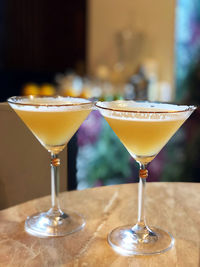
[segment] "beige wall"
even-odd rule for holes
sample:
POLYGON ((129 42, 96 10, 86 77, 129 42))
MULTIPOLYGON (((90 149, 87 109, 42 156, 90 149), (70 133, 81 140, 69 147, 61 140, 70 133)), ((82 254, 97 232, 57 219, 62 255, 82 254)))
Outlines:
POLYGON ((115 33, 127 28, 131 29, 135 33, 139 32, 143 34, 145 38, 145 42, 140 51, 139 58, 138 53, 134 56, 133 65, 136 65, 144 59, 148 58, 152 58, 157 61, 159 69, 158 74, 160 80, 164 80, 169 82, 173 86, 174 48, 174 37, 175 5, 175 0, 88 0, 88 7, 89 10, 88 15, 88 71, 92 73, 98 64, 106 64, 111 67, 116 62, 117 56, 115 41, 115 33))

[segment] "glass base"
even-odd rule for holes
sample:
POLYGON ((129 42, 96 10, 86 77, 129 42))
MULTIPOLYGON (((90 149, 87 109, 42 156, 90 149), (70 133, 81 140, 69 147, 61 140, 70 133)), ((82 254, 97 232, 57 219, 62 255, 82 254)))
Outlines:
POLYGON ((146 255, 159 254, 167 251, 173 247, 174 243, 174 239, 172 235, 168 233, 161 229, 153 227, 150 229, 147 227, 141 227, 136 224, 134 227, 131 225, 122 226, 115 229, 108 235, 108 241, 112 248, 118 253, 125 256, 136 255, 146 255))
POLYGON ((30 234, 39 237, 55 237, 64 236, 73 233, 82 229, 85 225, 85 221, 82 216, 78 214, 73 212, 69 212, 65 213, 60 210, 56 210, 50 209, 49 211, 35 214, 27 218, 25 222, 25 231, 30 234))

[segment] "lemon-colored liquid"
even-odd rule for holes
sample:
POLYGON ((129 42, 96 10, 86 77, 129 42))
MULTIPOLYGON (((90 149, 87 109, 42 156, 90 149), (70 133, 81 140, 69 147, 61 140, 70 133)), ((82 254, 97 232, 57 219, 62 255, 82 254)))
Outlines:
POLYGON ((164 120, 166 119, 160 120, 154 120, 148 119, 142 120, 127 119, 119 118, 105 117, 105 118, 113 130, 117 135, 130 153, 135 159, 143 163, 147 163, 151 161, 157 154, 182 124, 186 120, 182 118, 178 120, 172 119, 164 120))
POLYGON ((77 107, 77 109, 71 110, 54 111, 48 111, 47 107, 45 111, 34 111, 19 109, 14 109, 19 116, 29 128, 32 132, 47 149, 52 152, 57 153, 61 151, 65 146, 66 144, 78 129, 80 125, 89 114, 91 109, 82 109, 82 110, 77 107))

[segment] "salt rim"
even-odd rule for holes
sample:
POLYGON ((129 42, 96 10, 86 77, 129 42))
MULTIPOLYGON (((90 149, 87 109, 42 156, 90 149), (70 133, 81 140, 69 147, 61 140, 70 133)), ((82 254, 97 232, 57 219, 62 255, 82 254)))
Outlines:
POLYGON ((103 102, 96 102, 96 106, 104 117, 122 120, 147 122, 158 121, 160 122, 176 120, 186 120, 192 112, 196 107, 192 106, 180 105, 162 103, 144 102, 138 102, 131 100, 117 100, 119 101, 103 102))
POLYGON ((89 109, 93 104, 90 100, 85 99, 81 98, 65 97, 60 96, 52 97, 38 97, 30 96, 28 97, 12 97, 7 100, 9 104, 13 109, 17 110, 32 111, 36 112, 36 111, 40 112, 44 111, 45 112, 51 112, 51 111, 55 112, 75 110, 89 109))
POLYGON ((148 113, 174 113, 188 111, 193 110, 196 108, 194 106, 180 105, 164 103, 144 102, 139 102, 131 100, 118 100, 116 101, 109 101, 111 102, 106 101, 102 102, 98 101, 96 104, 97 108, 107 110, 118 112, 148 113))

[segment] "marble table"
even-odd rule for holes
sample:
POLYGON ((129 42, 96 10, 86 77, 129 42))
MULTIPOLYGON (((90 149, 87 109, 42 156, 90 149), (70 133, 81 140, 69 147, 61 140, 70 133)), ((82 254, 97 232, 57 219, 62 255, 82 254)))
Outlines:
POLYGON ((116 254, 107 243, 107 233, 112 229, 117 226, 129 223, 135 223, 137 216, 137 184, 129 184, 96 188, 79 191, 65 192, 60 195, 62 207, 66 207, 84 214, 87 222, 85 228, 81 231, 65 237, 41 239, 28 235, 24 230, 24 221, 28 215, 48 208, 50 203, 50 197, 45 197, 31 201, 0 211, 0 266, 80 266, 84 267, 89 266, 144 266, 153 267, 162 266, 199 267, 200 261, 200 184, 186 183, 148 183, 147 188, 146 212, 148 225, 155 225, 167 230, 173 234, 176 240, 174 248, 164 254, 149 256, 136 256, 126 257, 116 254))

